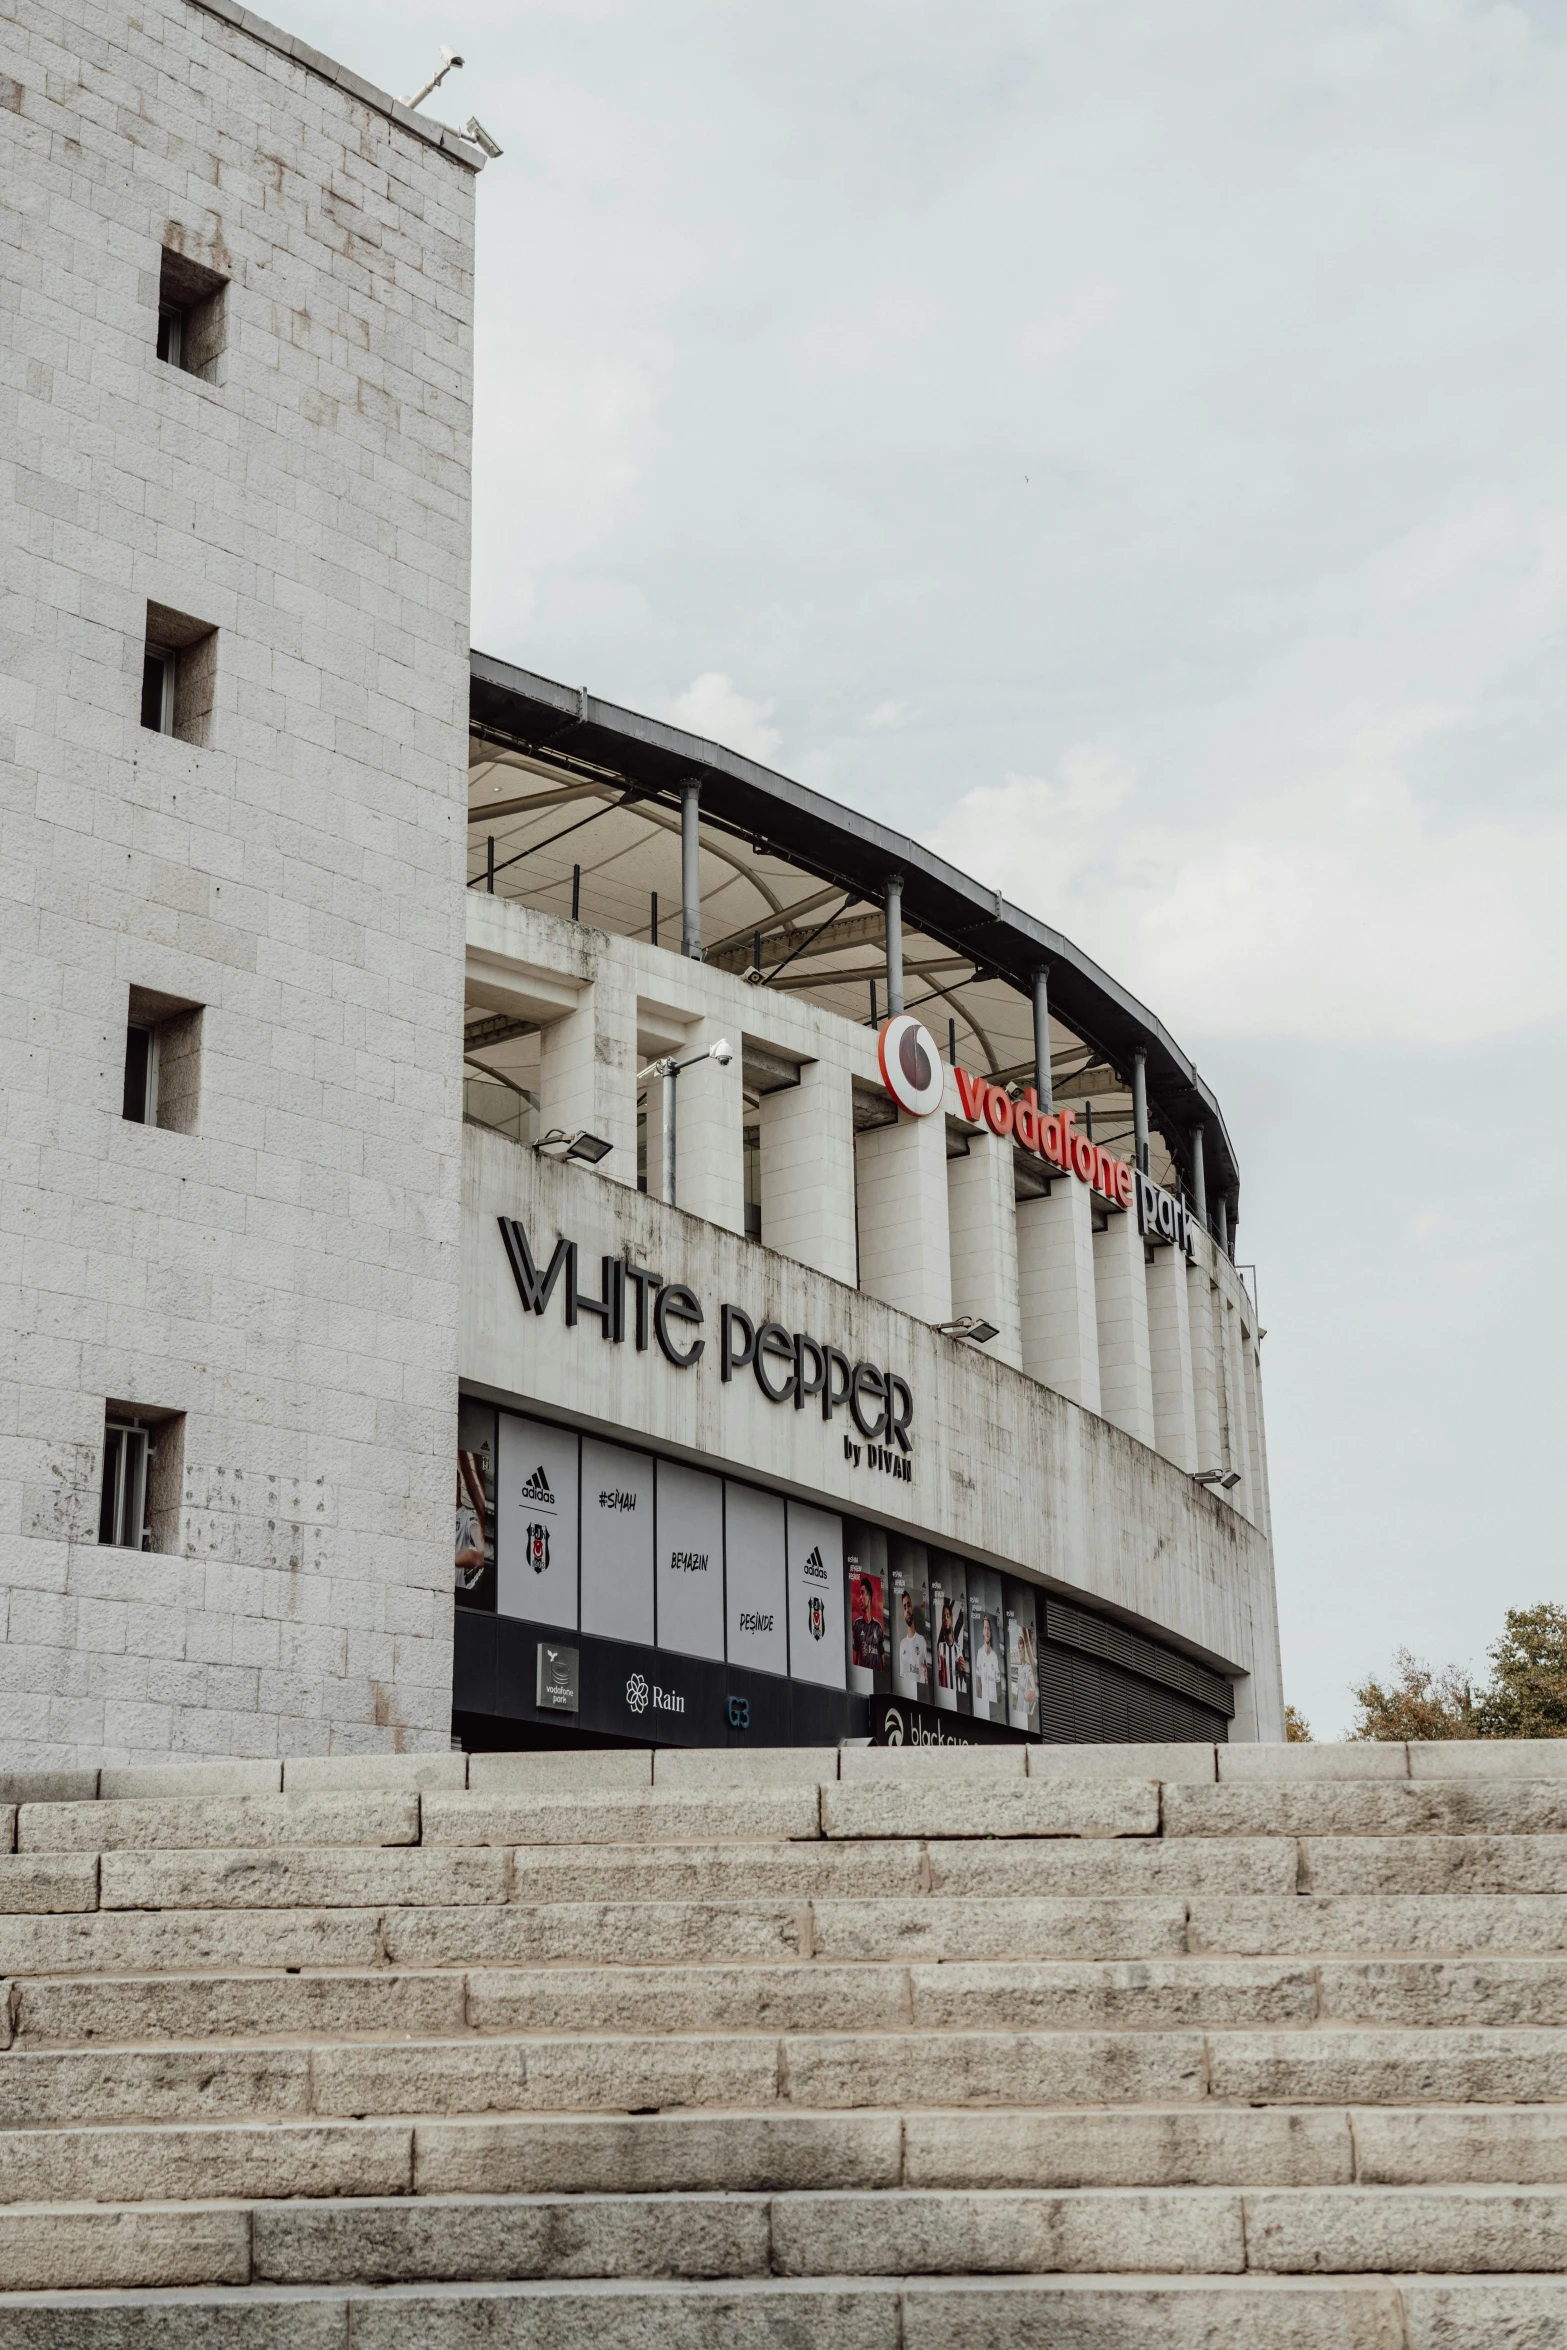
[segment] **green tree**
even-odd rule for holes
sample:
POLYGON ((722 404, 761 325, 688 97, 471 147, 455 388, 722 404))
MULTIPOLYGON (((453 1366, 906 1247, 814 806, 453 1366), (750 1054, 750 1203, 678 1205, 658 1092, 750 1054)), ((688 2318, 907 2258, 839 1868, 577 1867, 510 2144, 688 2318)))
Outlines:
POLYGON ((1480 1735, 1489 1737, 1542 1738, 1567 1736, 1567 1609, 1550 1602, 1529 1608, 1507 1610, 1503 1635, 1489 1650, 1494 1679, 1479 1697, 1480 1735))
POLYGON ((1476 1697, 1467 1676, 1453 1666, 1436 1671, 1402 1647, 1395 1653, 1394 1676, 1385 1686, 1372 1676, 1351 1691, 1359 1713, 1349 1735, 1354 1740, 1434 1740, 1483 1736, 1476 1697))

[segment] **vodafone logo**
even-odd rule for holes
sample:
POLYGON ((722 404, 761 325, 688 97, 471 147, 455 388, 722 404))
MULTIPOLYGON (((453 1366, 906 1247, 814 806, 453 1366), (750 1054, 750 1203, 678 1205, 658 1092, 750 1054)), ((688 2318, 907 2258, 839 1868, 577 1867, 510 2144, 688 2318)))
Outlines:
POLYGON ((884 1022, 878 1040, 879 1067, 886 1090, 900 1107, 915 1116, 927 1116, 941 1105, 945 1086, 939 1050, 926 1027, 910 1015, 899 1014, 884 1022))

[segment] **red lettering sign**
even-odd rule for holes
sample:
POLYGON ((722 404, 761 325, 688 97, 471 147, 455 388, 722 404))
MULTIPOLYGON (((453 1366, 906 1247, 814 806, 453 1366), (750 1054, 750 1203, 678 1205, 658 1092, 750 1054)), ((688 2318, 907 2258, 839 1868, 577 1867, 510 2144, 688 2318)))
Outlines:
POLYGON ((1018 1144, 1064 1172, 1070 1172, 1120 1209, 1131 1209, 1134 1197, 1134 1170, 1077 1130, 1074 1110, 1069 1106, 1044 1113, 1031 1085, 1016 1102, 1006 1091, 956 1065, 953 1070, 963 1116, 974 1125, 983 1124, 1000 1138, 1012 1137, 1018 1144))

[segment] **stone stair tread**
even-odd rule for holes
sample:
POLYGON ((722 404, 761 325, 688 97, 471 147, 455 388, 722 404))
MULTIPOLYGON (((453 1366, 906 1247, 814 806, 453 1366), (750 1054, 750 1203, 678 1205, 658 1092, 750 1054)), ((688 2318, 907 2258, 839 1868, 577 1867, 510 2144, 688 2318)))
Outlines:
POLYGON ((572 1780, 569 1758, 404 1757, 407 1767, 202 1766, 206 1777, 129 1771, 0 1806, 0 2215, 0 2350, 193 2343, 368 2350, 797 2344, 801 2350, 989 2350, 1203 2350, 1245 2334, 1264 2350, 1538 2350, 1567 2339, 1567 1755, 1524 1755, 1467 1772, 1421 1754, 1167 1758, 1169 1776, 1009 1747, 964 1760, 754 1756, 734 1784, 719 1753, 669 1763, 642 1751, 572 1780))

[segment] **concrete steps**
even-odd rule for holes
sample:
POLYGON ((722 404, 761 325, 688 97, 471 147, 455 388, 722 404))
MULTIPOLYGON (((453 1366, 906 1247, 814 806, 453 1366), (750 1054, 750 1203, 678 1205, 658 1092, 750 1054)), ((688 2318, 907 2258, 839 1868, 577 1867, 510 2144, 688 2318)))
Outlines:
POLYGON ((1567 1888, 1567 1745, 1485 1750, 1466 1776, 1432 1749, 975 1750, 910 1754, 425 1758, 209 1768, 0 1789, 0 2345, 575 2344, 1053 2344, 1131 2350, 1256 2338, 1259 2350, 1560 2349, 1567 2340, 1567 1888))

